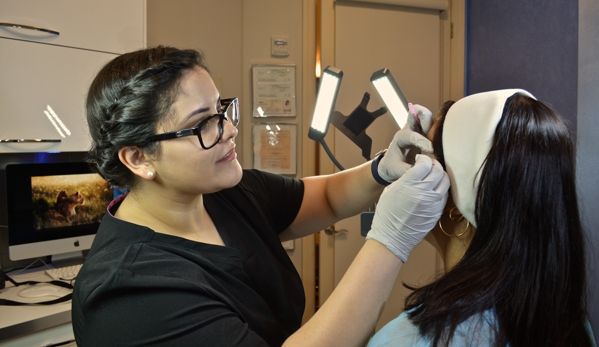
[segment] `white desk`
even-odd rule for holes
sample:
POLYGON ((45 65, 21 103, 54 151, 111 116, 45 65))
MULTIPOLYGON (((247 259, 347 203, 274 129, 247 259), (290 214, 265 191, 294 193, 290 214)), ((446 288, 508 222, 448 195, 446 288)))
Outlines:
MULTIPOLYGON (((74 340, 71 322, 71 301, 54 305, 24 306, 0 306, 0 347, 22 346, 41 347, 74 340)), ((24 286, 15 287, 12 283, 6 281, 6 288, 0 291, 0 298, 16 301, 32 303, 56 299, 56 297, 28 298, 18 297, 18 293, 24 286)), ((51 281, 50 277, 44 274, 43 270, 34 270, 13 275, 9 274, 16 282, 33 281, 51 281)), ((63 345, 60 347, 76 346, 72 343, 63 345)))

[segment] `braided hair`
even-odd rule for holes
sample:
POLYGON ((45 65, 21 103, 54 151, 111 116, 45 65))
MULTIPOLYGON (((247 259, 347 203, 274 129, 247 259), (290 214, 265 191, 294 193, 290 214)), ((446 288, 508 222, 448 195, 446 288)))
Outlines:
POLYGON ((87 157, 88 162, 102 177, 112 184, 126 188, 132 188, 136 182, 135 175, 119 160, 118 151, 124 147, 133 146, 138 148, 144 153, 150 155, 159 155, 160 144, 151 141, 151 137, 156 133, 156 129, 166 121, 172 113, 171 108, 179 93, 180 82, 185 73, 197 67, 207 70, 202 54, 195 50, 183 50, 171 47, 159 46, 121 55, 106 64, 97 75, 91 85, 87 96, 86 105, 87 120, 92 140, 92 144, 87 157))

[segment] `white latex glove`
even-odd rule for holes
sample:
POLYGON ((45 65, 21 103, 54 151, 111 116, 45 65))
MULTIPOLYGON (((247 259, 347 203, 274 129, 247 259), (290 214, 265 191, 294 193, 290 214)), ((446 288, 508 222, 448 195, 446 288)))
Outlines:
POLYGON ((429 132, 432 122, 432 113, 426 108, 420 105, 415 105, 409 104, 411 112, 408 113, 408 119, 406 125, 395 134, 388 148, 386 153, 378 164, 378 175, 385 181, 390 183, 400 178, 415 162, 415 156, 423 151, 429 153, 433 153, 432 143, 424 136, 429 132))
POLYGON ((410 111, 408 117, 408 124, 411 130, 426 136, 430 130, 432 124, 433 116, 431 111, 427 108, 423 106, 417 104, 413 104, 409 103, 410 111))
POLYGON ((418 155, 414 166, 410 169, 398 180, 385 188, 377 204, 371 229, 365 239, 373 239, 384 245, 404 262, 406 262, 411 251, 426 235, 435 225, 441 215, 447 201, 450 180, 439 162, 424 155, 418 155))

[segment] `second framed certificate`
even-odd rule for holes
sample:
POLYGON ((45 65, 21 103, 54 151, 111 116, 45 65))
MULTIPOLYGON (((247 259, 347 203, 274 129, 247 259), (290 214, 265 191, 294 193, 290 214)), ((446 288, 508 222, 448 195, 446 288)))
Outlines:
POLYGON ((254 162, 253 167, 264 171, 281 174, 296 175, 296 144, 297 140, 296 129, 296 124, 280 124, 270 123, 268 124, 257 124, 253 126, 253 146, 254 162))

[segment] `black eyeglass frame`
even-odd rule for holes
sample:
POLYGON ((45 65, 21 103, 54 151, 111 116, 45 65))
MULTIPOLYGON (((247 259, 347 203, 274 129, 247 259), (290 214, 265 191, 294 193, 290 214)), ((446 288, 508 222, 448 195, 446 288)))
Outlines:
POLYGON ((206 150, 215 147, 222 138, 224 130, 223 121, 226 120, 232 123, 236 128, 239 122, 239 115, 233 119, 229 119, 226 115, 228 108, 233 106, 237 109, 233 112, 239 112, 239 105, 238 98, 232 98, 228 99, 220 99, 221 112, 213 115, 203 120, 197 125, 194 127, 155 135, 151 138, 150 142, 160 141, 189 136, 196 135, 202 147, 206 150), (209 121, 215 117, 219 117, 219 135, 217 140, 212 145, 208 146, 205 145, 202 139, 200 129, 209 121))

